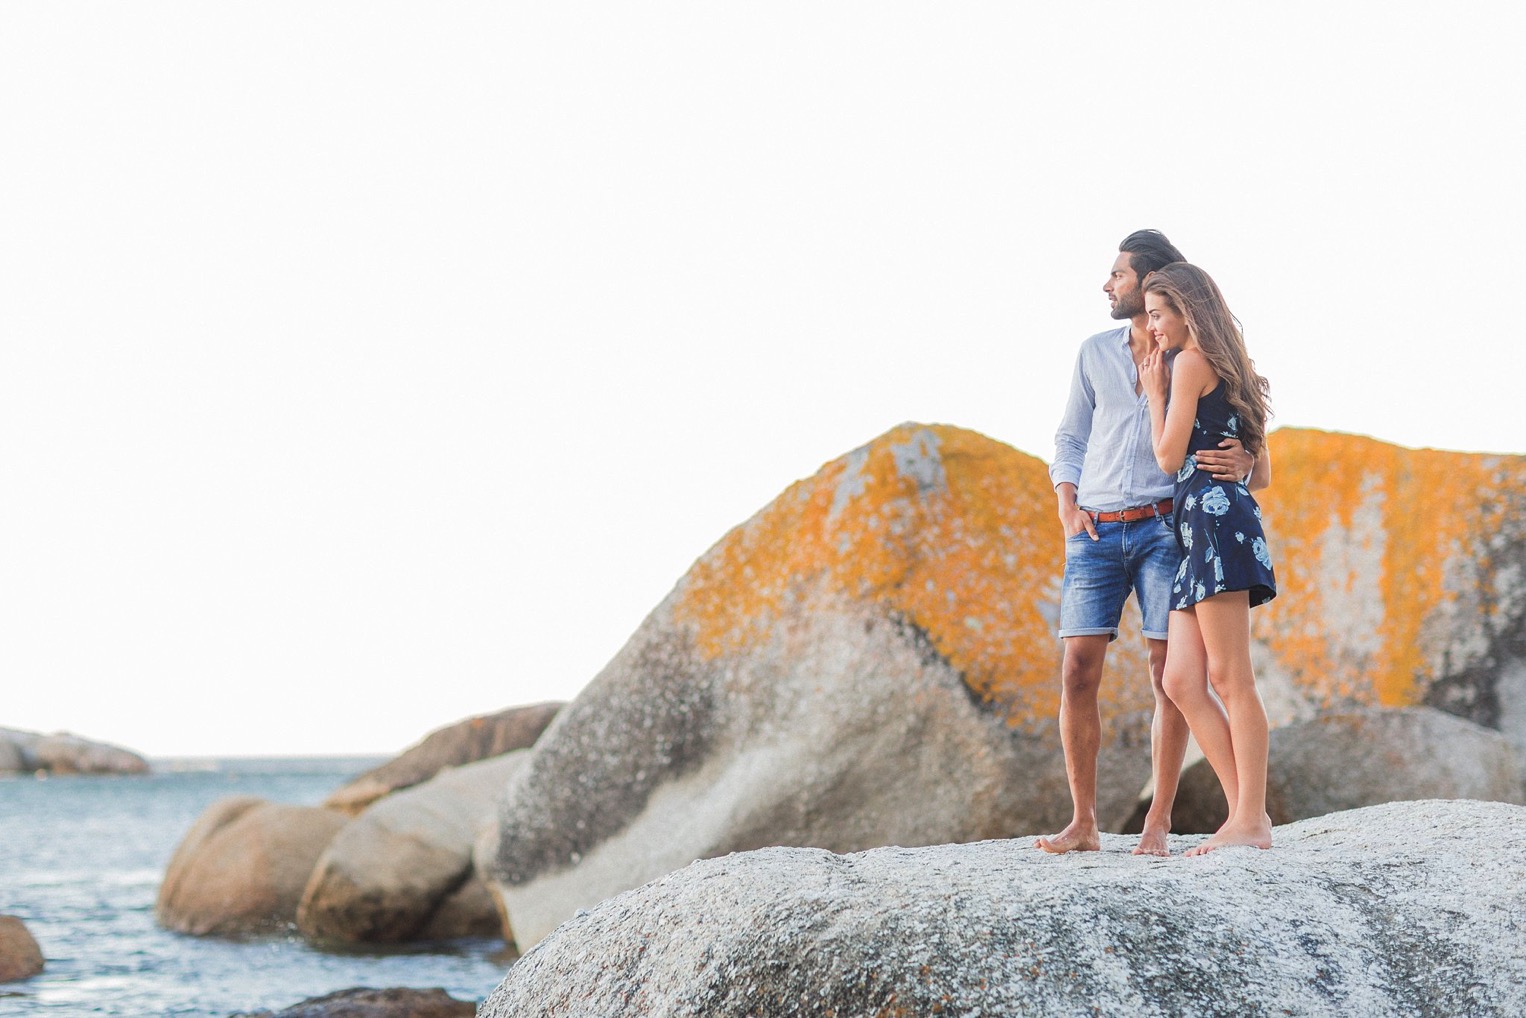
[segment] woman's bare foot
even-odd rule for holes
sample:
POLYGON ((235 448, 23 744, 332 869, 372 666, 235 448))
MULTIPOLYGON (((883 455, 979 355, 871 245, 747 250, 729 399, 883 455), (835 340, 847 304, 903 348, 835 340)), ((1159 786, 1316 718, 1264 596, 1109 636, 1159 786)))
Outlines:
POLYGON ((1100 851, 1100 839, 1097 828, 1093 825, 1083 824, 1078 821, 1073 821, 1065 829, 1052 837, 1039 837, 1034 846, 1052 854, 1062 854, 1075 851, 1100 851))
POLYGON ((1133 851, 1133 855, 1147 855, 1164 857, 1169 856, 1168 841, 1168 830, 1160 828, 1151 828, 1147 826, 1141 835, 1140 841, 1133 851))
POLYGON ((1269 819, 1263 817, 1262 821, 1242 826, 1232 826, 1228 823, 1204 843, 1188 850, 1185 854, 1189 856, 1201 856, 1220 848, 1236 846, 1249 846, 1268 850, 1272 845, 1272 829, 1269 819))

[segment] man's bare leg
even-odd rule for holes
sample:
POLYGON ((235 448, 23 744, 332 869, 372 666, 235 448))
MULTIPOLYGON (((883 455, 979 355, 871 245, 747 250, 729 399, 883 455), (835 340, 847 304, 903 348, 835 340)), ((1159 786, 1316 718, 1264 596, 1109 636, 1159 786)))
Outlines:
POLYGON ((1150 669, 1155 700, 1155 710, 1151 727, 1153 800, 1144 822, 1140 841, 1133 854, 1164 856, 1169 854, 1167 837, 1171 827, 1171 814, 1187 746, 1189 731, 1185 716, 1164 692, 1163 679, 1167 655, 1167 641, 1148 639, 1150 669))
POLYGON ((1036 847, 1051 853, 1100 850, 1100 840, 1096 817, 1097 762, 1101 738, 1101 727, 1098 698, 1109 635, 1097 635, 1065 637, 1062 671, 1062 694, 1060 710, 1060 725, 1068 781, 1073 804, 1072 822, 1055 836, 1037 838, 1036 847))

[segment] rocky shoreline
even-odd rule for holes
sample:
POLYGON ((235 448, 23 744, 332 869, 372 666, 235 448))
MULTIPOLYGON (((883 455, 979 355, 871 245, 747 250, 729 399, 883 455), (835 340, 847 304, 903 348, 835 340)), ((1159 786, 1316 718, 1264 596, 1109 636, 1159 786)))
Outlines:
POLYGON ((562 705, 544 702, 463 720, 433 732, 403 754, 337 788, 320 807, 278 803, 248 796, 232 796, 213 802, 185 835, 166 868, 155 908, 158 923, 177 932, 231 937, 299 934, 318 947, 434 941, 503 934, 505 925, 498 905, 473 868, 473 846, 483 827, 491 822, 503 786, 562 705))
POLYGON ((46 734, 0 727, 0 774, 71 775, 139 775, 149 773, 152 768, 144 757, 130 750, 63 732, 46 734))

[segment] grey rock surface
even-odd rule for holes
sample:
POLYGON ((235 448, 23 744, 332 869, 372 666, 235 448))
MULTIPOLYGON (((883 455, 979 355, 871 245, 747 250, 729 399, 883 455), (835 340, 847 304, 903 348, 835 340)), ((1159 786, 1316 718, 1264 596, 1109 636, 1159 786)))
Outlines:
POLYGON ((526 751, 520 750, 457 768, 446 768, 429 781, 384 797, 343 828, 327 846, 308 880, 297 914, 298 930, 314 941, 391 943, 427 936, 433 939, 500 933, 499 910, 472 870, 472 849, 482 827, 492 823, 495 804, 509 778, 524 765, 526 751))
POLYGON ((469 718, 433 731, 417 744, 391 760, 362 774, 333 793, 323 805, 356 815, 382 796, 426 782, 445 768, 461 766, 532 746, 562 706, 562 702, 552 701, 506 709, 497 713, 469 718))
MULTIPOLYGON (((1476 799, 1526 804, 1526 788, 1513 744, 1504 734, 1429 707, 1397 708, 1355 708, 1272 729, 1269 740, 1267 808, 1274 824, 1285 824, 1338 811, 1387 802, 1423 799, 1476 799)), ((1173 829, 1181 833, 1207 833, 1217 830, 1228 816, 1224 794, 1205 759, 1186 768, 1173 810, 1173 829)))
MULTIPOLYGON (((880 850, 844 856, 817 850, 776 848, 702 861, 578 914, 518 961, 478 1013, 484 1018, 555 1015, 561 1018, 904 1015, 1379 1016, 1517 1016, 1526 1013, 1526 808, 1461 800, 1382 804, 1277 828, 1273 850, 1225 849, 1200 858, 1132 856, 1133 838, 1104 834, 1102 852, 1048 857, 1023 840, 880 850)), ((1203 839, 1173 837, 1174 853, 1203 839)))

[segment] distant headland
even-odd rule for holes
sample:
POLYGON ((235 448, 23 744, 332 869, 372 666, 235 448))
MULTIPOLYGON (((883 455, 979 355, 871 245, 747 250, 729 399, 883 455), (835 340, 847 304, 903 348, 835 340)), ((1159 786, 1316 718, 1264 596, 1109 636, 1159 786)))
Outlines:
POLYGON ((124 748, 91 740, 66 732, 45 734, 0 727, 0 775, 15 774, 61 775, 68 774, 145 774, 151 770, 144 756, 124 748))

